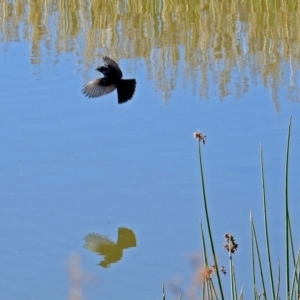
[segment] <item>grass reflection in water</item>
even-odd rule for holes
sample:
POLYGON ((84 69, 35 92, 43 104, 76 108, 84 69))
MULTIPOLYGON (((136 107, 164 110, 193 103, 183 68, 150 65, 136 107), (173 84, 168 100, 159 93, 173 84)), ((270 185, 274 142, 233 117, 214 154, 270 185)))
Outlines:
POLYGON ((86 69, 90 69, 105 53, 119 60, 123 58, 139 58, 144 60, 147 67, 147 72, 164 99, 168 99, 177 85, 183 83, 185 87, 198 94, 200 98, 207 99, 214 93, 222 98, 232 94, 238 98, 259 82, 270 89, 271 98, 276 108, 279 109, 279 90, 283 88, 287 98, 293 101, 299 101, 299 89, 297 80, 300 57, 300 38, 298 31, 300 24, 300 10, 298 1, 289 1, 271 2, 267 0, 259 1, 186 1, 138 1, 134 0, 124 1, 52 1, 48 0, 34 1, 5 1, 0 3, 0 18, 2 22, 0 29, 1 42, 25 40, 31 44, 31 64, 39 64, 43 57, 43 48, 55 52, 54 58, 65 52, 75 53, 78 62, 82 62, 86 69))

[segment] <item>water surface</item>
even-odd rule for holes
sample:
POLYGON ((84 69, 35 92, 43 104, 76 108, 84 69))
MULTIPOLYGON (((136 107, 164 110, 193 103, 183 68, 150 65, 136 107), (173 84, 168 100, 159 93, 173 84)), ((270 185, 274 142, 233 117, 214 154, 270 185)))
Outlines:
MULTIPOLYGON (((283 196, 285 147, 289 116, 293 116, 290 165, 290 197, 292 226, 299 229, 299 198, 298 185, 300 176, 299 153, 300 116, 298 83, 299 13, 291 3, 278 7, 266 6, 268 2, 211 2, 186 1, 185 5, 160 1, 90 1, 86 5, 78 1, 53 2, 44 0, 37 3, 30 1, 4 1, 0 7, 1 70, 0 113, 1 254, 1 289, 4 299, 75 299, 76 292, 82 295, 78 299, 160 299, 162 281, 167 285, 177 273, 183 277, 182 289, 189 289, 192 272, 188 257, 196 251, 200 251, 199 217, 204 218, 202 203, 196 140, 192 136, 198 129, 207 135, 206 145, 202 148, 207 194, 214 236, 221 265, 228 266, 227 254, 222 250, 223 234, 229 232, 234 235, 240 247, 235 257, 239 286, 250 280, 249 212, 253 212, 261 240, 262 215, 259 148, 262 143, 264 153, 270 226, 275 264, 284 251, 277 244, 283 244, 283 196), (81 95, 82 84, 100 75, 94 70, 101 62, 103 55, 109 55, 119 63, 125 78, 137 78, 137 89, 133 99, 123 105, 118 105, 116 92, 92 101, 81 95), (104 236, 118 246, 118 228, 130 229, 136 238, 136 245, 122 250, 122 256, 105 269, 97 264, 104 258, 84 248, 86 235, 93 234, 104 236), (245 256, 249 261, 249 266, 244 266, 245 256)), ((245 293, 251 292, 251 285, 246 284, 245 293)))

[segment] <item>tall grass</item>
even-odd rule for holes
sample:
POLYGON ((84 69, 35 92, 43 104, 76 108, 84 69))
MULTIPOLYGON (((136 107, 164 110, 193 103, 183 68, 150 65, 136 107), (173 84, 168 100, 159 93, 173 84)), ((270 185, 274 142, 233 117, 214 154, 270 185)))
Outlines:
MULTIPOLYGON (((281 299, 280 294, 281 281, 280 280, 280 266, 278 262, 278 279, 274 281, 271 253, 271 247, 269 239, 267 199, 266 194, 265 179, 262 147, 260 147, 261 184, 262 186, 262 198, 264 221, 264 226, 265 240, 264 244, 258 243, 252 214, 250 213, 251 250, 252 273, 252 283, 253 299, 271 299, 276 300, 281 299), (262 267, 261 254, 262 250, 266 251, 267 261, 267 270, 262 267), (266 290, 266 280, 270 280, 270 290, 266 290), (263 289, 260 293, 257 288, 259 283, 263 289), (265 250, 260 246, 265 244, 265 250), (256 279, 256 273, 260 275, 256 279), (264 271, 268 271, 265 276, 264 271)), ((289 211, 289 165, 290 143, 292 118, 290 118, 288 127, 286 151, 285 168, 284 196, 285 206, 285 221, 283 225, 285 228, 285 262, 284 269, 286 281, 284 295, 284 299, 300 299, 300 286, 299 282, 300 266, 300 250, 295 254, 291 223, 289 211)), ((204 257, 204 268, 208 267, 207 257, 211 252, 215 268, 217 287, 216 295, 210 295, 206 292, 205 285, 207 280, 212 280, 204 277, 202 299, 224 299, 223 286, 220 278, 220 274, 218 265, 210 222, 210 215, 208 210, 207 199, 205 191, 204 173, 203 168, 201 152, 202 144, 205 144, 205 136, 199 132, 193 134, 198 140, 198 147, 202 193, 202 197, 208 234, 210 249, 203 247, 204 257)), ((229 254, 230 285, 231 299, 241 299, 244 297, 242 289, 238 297, 237 289, 235 269, 233 261, 233 255, 237 249, 233 236, 229 234, 225 234, 225 238, 227 243, 224 247, 229 254)), ((201 233, 202 243, 204 246, 204 232, 201 224, 201 233)), ((280 243, 276 243, 275 247, 279 247, 280 243)))
MULTIPOLYGON (((269 229, 268 214, 263 156, 262 146, 260 146, 260 163, 262 198, 262 205, 264 220, 264 231, 265 241, 262 243, 258 241, 255 228, 255 222, 252 214, 250 211, 250 230, 251 252, 251 265, 249 271, 252 272, 252 299, 271 299, 276 300, 280 299, 295 300, 300 299, 300 249, 295 254, 295 249, 292 232, 292 228, 289 210, 289 162, 292 118, 290 118, 288 127, 285 162, 284 199, 285 203, 284 220, 285 236, 284 243, 277 242, 271 246, 269 237, 269 229), (282 292, 281 272, 280 263, 277 266, 278 277, 274 280, 274 268, 271 257, 271 248, 279 245, 285 245, 285 262, 283 267, 283 271, 285 276, 285 284, 282 292), (262 257, 261 253, 266 251, 267 263, 267 270, 263 269, 262 257), (266 288, 266 281, 270 281, 269 289, 266 288), (262 286, 262 290, 258 291, 258 286, 262 286)), ((220 269, 215 249, 217 248, 213 240, 213 235, 211 225, 205 186, 205 179, 202 160, 201 147, 205 144, 206 136, 199 132, 195 132, 194 136, 198 141, 199 166, 200 172, 200 180, 202 192, 202 198, 205 215, 205 220, 207 232, 204 232, 202 222, 200 222, 200 231, 203 255, 203 266, 201 270, 201 277, 202 281, 199 287, 201 291, 199 299, 225 299, 224 292, 224 287, 220 276, 220 272, 226 273, 223 266, 220 269), (209 257, 212 256, 213 265, 209 266, 209 257), (206 242, 206 236, 208 236, 209 243, 206 242), (213 282, 216 281, 216 286, 213 282)), ((230 299, 236 300, 244 298, 243 286, 240 290, 239 295, 236 280, 236 273, 233 258, 233 254, 238 250, 238 245, 231 234, 225 233, 224 237, 226 242, 223 246, 229 255, 230 299)), ((165 294, 163 289, 164 299, 166 299, 165 294)))

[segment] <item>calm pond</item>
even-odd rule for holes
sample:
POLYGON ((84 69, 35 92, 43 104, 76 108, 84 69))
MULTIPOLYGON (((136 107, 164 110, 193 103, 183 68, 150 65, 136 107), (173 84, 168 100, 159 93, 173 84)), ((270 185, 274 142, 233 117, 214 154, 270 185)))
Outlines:
MULTIPOLYGON (((292 115, 289 175, 290 218, 294 233, 295 245, 299 245, 300 177, 300 35, 300 9, 296 1, 282 1, 276 5, 267 0, 257 1, 210 1, 60 0, 2 0, 0 6, 0 47, 1 51, 0 128, 0 233, 0 287, 2 299, 86 299, 132 299, 162 299, 162 285, 164 281, 167 299, 178 299, 182 291, 184 299, 193 299, 198 284, 195 280, 195 257, 203 258, 199 221, 200 217, 206 229, 199 165, 198 143, 192 134, 198 130, 206 135, 206 143, 201 147, 209 214, 219 265, 229 269, 228 255, 223 248, 225 232, 232 234, 239 246, 234 258, 238 290, 244 285, 245 299, 251 299, 251 246, 249 216, 252 211, 259 241, 264 251, 264 241, 260 160, 260 144, 263 149, 267 205, 271 248, 275 275, 278 259, 284 267, 284 182, 287 135, 289 120, 292 115), (136 90, 131 100, 119 106, 116 90, 99 98, 88 99, 81 92, 83 85, 103 75, 94 69, 102 65, 104 56, 109 56, 119 64, 125 79, 136 79, 136 90)), ((230 296, 229 276, 221 274, 224 282, 226 299, 230 296)), ((262 257, 265 266, 267 257, 263 251, 262 257)))

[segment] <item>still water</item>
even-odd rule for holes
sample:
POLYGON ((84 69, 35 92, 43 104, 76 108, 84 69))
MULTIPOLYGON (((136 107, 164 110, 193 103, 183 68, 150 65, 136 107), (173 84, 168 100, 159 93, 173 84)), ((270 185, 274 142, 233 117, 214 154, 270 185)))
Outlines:
POLYGON ((161 299, 163 281, 167 287, 167 299, 178 298, 179 292, 189 290, 194 272, 189 259, 196 252, 201 253, 199 218, 204 218, 201 192, 197 143, 192 134, 199 129, 206 134, 207 140, 202 149, 207 197, 219 264, 228 268, 228 257, 222 247, 224 232, 232 233, 239 245, 235 258, 238 287, 245 283, 245 295, 251 292, 249 213, 253 213, 259 236, 263 244, 259 146, 263 146, 272 251, 274 263, 283 258, 283 216, 284 160, 289 116, 293 117, 290 155, 290 198, 292 226, 295 230, 295 244, 299 245, 299 187, 300 171, 299 34, 299 9, 293 1, 272 7, 267 1, 221 2, 207 1, 142 1, 44 1, 6 0, 0 3, 1 72, 0 107, 0 201, 1 255, 0 286, 2 299, 161 299), (116 92, 91 100, 81 94, 83 84, 101 75, 95 71, 105 54, 118 61, 124 77, 137 79, 136 93, 129 102, 118 106, 116 92))

